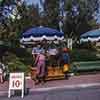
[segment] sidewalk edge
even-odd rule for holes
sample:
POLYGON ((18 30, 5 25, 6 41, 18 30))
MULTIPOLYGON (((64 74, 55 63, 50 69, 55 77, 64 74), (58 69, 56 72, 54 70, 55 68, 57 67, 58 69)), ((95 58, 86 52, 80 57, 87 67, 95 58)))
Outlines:
POLYGON ((30 92, 42 92, 54 90, 65 89, 71 89, 84 88, 91 87, 100 86, 100 83, 87 83, 89 84, 84 84, 70 85, 65 85, 58 87, 60 86, 52 87, 46 87, 40 88, 30 89, 30 92))

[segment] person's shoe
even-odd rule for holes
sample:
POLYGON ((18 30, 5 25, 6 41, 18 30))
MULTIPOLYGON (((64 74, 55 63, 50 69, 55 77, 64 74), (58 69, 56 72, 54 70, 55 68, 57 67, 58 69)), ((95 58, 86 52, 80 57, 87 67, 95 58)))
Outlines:
POLYGON ((46 83, 43 81, 41 81, 41 85, 44 85, 46 83))
POLYGON ((35 85, 38 85, 40 82, 39 81, 35 81, 35 85))
POLYGON ((64 76, 67 81, 69 78, 67 74, 64 75, 64 76))

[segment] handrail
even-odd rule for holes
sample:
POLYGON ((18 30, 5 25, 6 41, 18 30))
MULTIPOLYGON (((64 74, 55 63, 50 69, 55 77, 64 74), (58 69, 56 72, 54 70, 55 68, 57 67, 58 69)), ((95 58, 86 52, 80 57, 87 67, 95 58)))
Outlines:
POLYGON ((73 64, 85 64, 96 63, 100 63, 100 61, 82 61, 80 62, 73 62, 73 64))

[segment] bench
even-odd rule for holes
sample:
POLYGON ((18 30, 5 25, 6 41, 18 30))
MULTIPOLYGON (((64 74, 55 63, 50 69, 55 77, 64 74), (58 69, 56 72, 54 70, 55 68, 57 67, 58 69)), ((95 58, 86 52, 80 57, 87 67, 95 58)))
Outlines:
POLYGON ((100 61, 89 61, 85 62, 73 62, 73 64, 71 70, 73 70, 74 73, 81 72, 91 72, 100 71, 100 61))

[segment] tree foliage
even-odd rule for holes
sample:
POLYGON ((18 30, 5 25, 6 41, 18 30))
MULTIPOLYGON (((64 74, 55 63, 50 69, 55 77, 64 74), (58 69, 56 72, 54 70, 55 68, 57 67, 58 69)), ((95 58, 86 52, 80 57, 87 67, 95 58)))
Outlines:
MULTIPOLYGON (((59 20, 63 19, 60 15, 59 17, 60 10, 59 5, 59 1, 61 0, 45 0, 45 2, 42 2, 42 0, 41 1, 42 5, 44 9, 44 10, 40 15, 39 11, 39 7, 34 5, 27 6, 25 2, 20 6, 13 2, 15 1, 12 0, 3 0, 2 4, 1 2, 1 7, 3 7, 5 5, 10 5, 15 4, 17 8, 18 12, 18 14, 22 17, 19 19, 15 19, 14 21, 10 18, 6 18, 2 16, 2 14, 1 13, 0 21, 2 25, 0 25, 0 39, 4 40, 7 39, 7 40, 18 39, 21 33, 26 30, 33 26, 37 26, 41 25, 55 28, 59 29, 58 25, 59 21, 59 20)), ((98 10, 98 0, 65 0, 65 4, 64 9, 66 14, 65 19, 66 20, 63 20, 64 25, 63 30, 66 36, 70 37, 75 36, 77 37, 81 36, 79 35, 89 30, 95 26, 96 24, 96 20, 95 22, 93 14, 98 10)))
POLYGON ((58 28, 58 22, 59 8, 59 0, 45 0, 44 7, 44 14, 43 21, 45 24, 47 26, 55 28, 58 28))
MULTIPOLYGON (((0 28, 0 39, 3 40, 8 40, 6 41, 14 40, 18 40, 20 36, 20 34, 24 31, 25 31, 29 28, 33 26, 34 26, 38 25, 39 21, 39 16, 38 9, 33 5, 27 6, 25 2, 20 6, 16 4, 16 8, 18 12, 18 14, 22 17, 19 19, 16 18, 16 16, 14 20, 11 20, 13 19, 7 16, 4 16, 3 17, 2 12, 0 17, 1 21, 0 19, 0 25, 1 23, 0 28), (4 18, 2 19, 1 19, 2 17, 4 18)), ((3 9, 4 5, 9 5, 7 4, 12 5, 13 5, 13 3, 9 1, 5 1, 4 3, 3 1, 2 7, 3 9)), ((3 10, 2 11, 3 13, 3 10)))
MULTIPOLYGON (((13 2, 17 0, 2 0, 2 2, 0 2, 0 40, 2 41, 6 41, 6 43, 10 43, 11 46, 15 46, 16 47, 12 49, 16 49, 19 45, 19 43, 18 42, 20 37, 21 33, 25 31, 31 27, 33 27, 41 25, 50 27, 60 29, 58 28, 59 24, 58 25, 60 19, 61 21, 62 19, 64 24, 63 30, 66 36, 73 38, 79 38, 80 35, 85 32, 94 28, 95 28, 96 24, 96 22, 94 19, 94 13, 99 10, 98 9, 99 4, 98 3, 99 0, 64 0, 65 2, 64 8, 64 12, 66 15, 63 20, 63 16, 59 16, 60 12, 59 3, 59 1, 64 1, 62 0, 45 0, 45 2, 42 2, 42 0, 41 1, 41 3, 44 9, 44 11, 40 13, 38 5, 30 5, 28 6, 25 1, 20 5, 19 5, 15 2, 13 2), (3 11, 6 4, 7 6, 14 5, 15 5, 17 9, 17 13, 14 18, 6 16, 3 15, 3 11), (18 15, 20 15, 20 18, 18 18, 18 15), (17 39, 18 41, 16 41, 17 39)), ((14 57, 10 60, 14 62, 14 65, 16 61, 11 60, 16 58, 16 54, 14 57)), ((3 49, 2 48, 1 53, 2 55, 5 50, 3 49)), ((27 55, 26 57, 28 59, 29 59, 27 55)), ((18 61, 21 59, 17 59, 18 61)), ((15 53, 16 52, 12 53, 15 54, 15 53)), ((20 56, 22 54, 21 52, 20 56)), ((23 55, 24 57, 26 56, 24 55, 23 55)), ((11 48, 10 51, 12 50, 11 48)), ((11 53, 10 56, 12 55, 11 53)), ((5 58, 7 58, 6 56, 5 58)), ((26 63, 26 60, 25 61, 26 63)))
MULTIPOLYGON (((18 11, 18 14, 22 17, 19 19, 16 18, 13 21, 12 18, 8 17, 2 15, 3 10, 1 11, 1 16, 0 16, 0 43, 1 43, 1 40, 4 43, 2 44, 3 46, 2 46, 2 49, 0 49, 0 52, 2 52, 2 56, 0 56, 1 59, 2 59, 7 57, 5 57, 5 53, 6 53, 6 51, 8 51, 8 49, 7 48, 11 48, 9 49, 9 52, 12 52, 12 49, 15 49, 16 50, 17 48, 19 48, 20 45, 19 40, 20 40, 20 37, 22 32, 26 31, 27 29, 29 29, 30 27, 37 26, 39 25, 39 13, 38 13, 38 10, 37 7, 33 5, 28 6, 28 5, 27 6, 25 2, 23 4, 19 6, 19 5, 15 4, 18 11), (5 48, 6 50, 4 51, 4 50, 2 50, 3 48, 5 48), (5 45, 7 45, 7 48, 4 47, 5 45), (1 19, 2 18, 2 19, 1 19)), ((4 5, 6 5, 6 3, 4 1, 2 5, 2 8, 4 8, 4 5)), ((15 52, 14 54, 17 56, 19 56, 15 52)), ((12 3, 9 3, 10 5, 12 5, 12 3)), ((0 45, 1 46, 1 44, 0 45)), ((16 59, 16 58, 15 58, 16 59)))
POLYGON ((65 8, 66 14, 67 12, 66 17, 66 21, 63 23, 65 24, 64 27, 64 31, 68 37, 74 37, 72 36, 76 37, 79 37, 81 34, 90 30, 96 25, 96 21, 94 19, 93 15, 98 9, 98 0, 66 0, 65 8))

